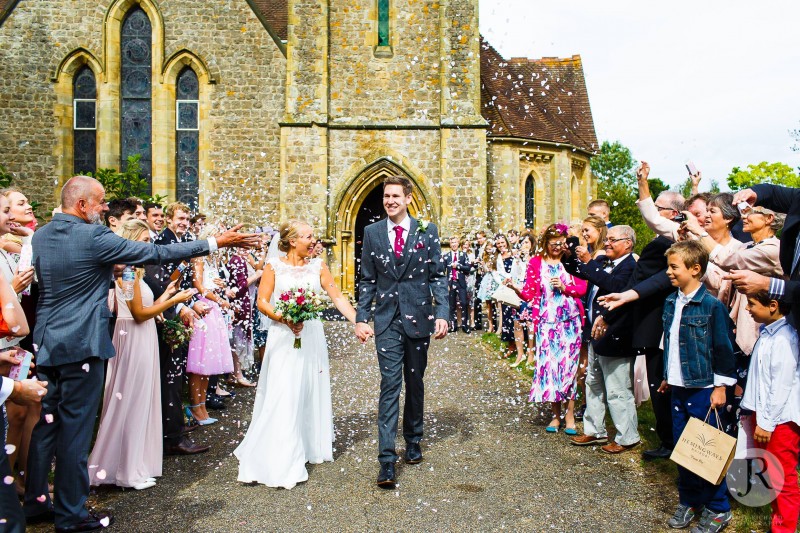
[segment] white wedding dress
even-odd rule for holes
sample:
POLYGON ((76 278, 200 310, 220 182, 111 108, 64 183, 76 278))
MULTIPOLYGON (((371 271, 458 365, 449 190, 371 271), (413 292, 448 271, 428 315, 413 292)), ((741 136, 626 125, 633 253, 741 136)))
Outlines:
MULTIPOLYGON (((239 461, 238 480, 242 482, 256 482, 272 487, 290 488, 309 479, 305 463, 316 464, 332 460, 333 427, 329 367, 327 344, 321 320, 306 321, 301 334, 301 349, 293 348, 295 336, 285 324, 273 323, 270 327, 250 425, 242 442, 234 452, 239 461)), ((279 258, 273 258, 268 261, 275 271, 275 284, 273 300, 282 293, 293 288, 306 287, 321 293, 320 273, 321 259, 313 259, 306 265, 297 267, 286 264, 279 258)))

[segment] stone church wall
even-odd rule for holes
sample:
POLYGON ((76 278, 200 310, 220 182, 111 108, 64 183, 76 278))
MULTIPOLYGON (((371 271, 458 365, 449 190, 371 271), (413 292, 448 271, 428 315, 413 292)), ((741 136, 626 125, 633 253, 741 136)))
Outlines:
MULTIPOLYGON (((201 140, 201 150, 205 150, 207 160, 206 173, 201 179, 201 188, 209 193, 204 199, 206 204, 255 222, 266 216, 274 220, 278 212, 280 161, 280 130, 278 123, 284 111, 285 58, 246 2, 227 0, 163 0, 154 2, 163 17, 164 33, 163 51, 153 50, 167 59, 184 48, 199 57, 206 64, 215 83, 210 88, 210 107, 204 112, 201 108, 201 140)), ((56 132, 60 118, 56 114, 56 95, 51 78, 64 58, 77 48, 84 48, 103 64, 107 61, 103 47, 103 23, 112 1, 38 0, 18 4, 0 28, 0 158, 0 163, 17 176, 17 182, 31 197, 49 208, 56 203, 57 186, 68 176, 59 175, 60 161, 66 151, 56 132)), ((174 184, 174 176, 163 175, 165 169, 154 160, 154 178, 160 171, 162 180, 174 184)), ((118 154, 102 154, 98 159, 118 162, 118 154)), ((154 99, 154 113, 160 112, 154 99)), ((161 81, 154 76, 154 86, 161 81)), ((162 194, 171 190, 154 190, 162 194)), ((119 36, 108 36, 113 42, 119 36)))

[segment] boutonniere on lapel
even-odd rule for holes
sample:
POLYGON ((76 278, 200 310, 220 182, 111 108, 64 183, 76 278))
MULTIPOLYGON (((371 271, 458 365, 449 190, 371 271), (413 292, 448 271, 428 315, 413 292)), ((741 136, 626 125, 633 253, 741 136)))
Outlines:
POLYGON ((417 233, 424 234, 427 230, 430 222, 422 219, 419 219, 417 222, 418 225, 417 229, 417 233))

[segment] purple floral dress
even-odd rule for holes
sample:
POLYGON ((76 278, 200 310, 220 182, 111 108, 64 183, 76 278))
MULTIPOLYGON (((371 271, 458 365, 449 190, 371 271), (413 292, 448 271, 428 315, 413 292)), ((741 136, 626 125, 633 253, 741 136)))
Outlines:
POLYGON ((541 275, 542 292, 539 304, 541 311, 535 334, 536 342, 536 368, 528 401, 537 402, 556 402, 573 399, 576 393, 575 378, 577 370, 581 343, 581 313, 576 299, 550 287, 550 280, 555 277, 560 277, 566 284, 568 275, 560 264, 552 265, 542 262, 541 275))

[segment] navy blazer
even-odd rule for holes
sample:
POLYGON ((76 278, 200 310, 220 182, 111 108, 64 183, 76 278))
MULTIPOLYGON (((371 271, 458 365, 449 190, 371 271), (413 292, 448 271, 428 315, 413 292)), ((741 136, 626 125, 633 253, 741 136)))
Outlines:
POLYGON ((449 320, 448 284, 445 276, 437 226, 430 222, 425 231, 420 231, 417 220, 412 217, 402 256, 397 259, 388 238, 388 217, 365 227, 361 261, 361 276, 358 295, 357 322, 368 322, 372 315, 372 304, 375 300, 374 321, 375 334, 379 335, 387 329, 396 315, 400 315, 406 336, 417 339, 431 336, 435 329, 435 319, 449 320))
POLYGON ((797 239, 800 232, 800 188, 791 188, 769 184, 758 184, 750 188, 757 194, 756 205, 762 206, 777 212, 786 214, 785 220, 781 234, 781 243, 779 255, 780 263, 784 273, 787 277, 783 301, 790 303, 792 307, 790 320, 796 328, 800 325, 800 274, 800 267, 795 273, 791 272, 797 239))
MULTIPOLYGON (((637 348, 660 348, 663 334, 662 312, 666 298, 677 290, 672 285, 666 273, 667 261, 664 253, 674 244, 671 240, 663 236, 657 236, 644 247, 638 260, 629 284, 625 290, 632 289, 639 294, 639 299, 635 302, 619 309, 619 312, 632 312, 632 347, 637 348)), ((606 318, 611 321, 616 319, 613 315, 606 318)))
POLYGON ((454 266, 459 273, 456 281, 458 285, 466 288, 466 276, 472 272, 474 268, 473 264, 469 260, 467 254, 459 250, 457 254, 458 261, 454 265, 453 258, 453 253, 452 250, 442 255, 446 271, 446 278, 450 284, 454 266))
POLYGON ((208 240, 162 246, 125 239, 115 234, 105 226, 90 224, 75 216, 57 213, 50 222, 33 234, 33 262, 39 282, 40 291, 33 340, 38 347, 37 364, 41 366, 65 365, 93 357, 107 359, 116 355, 107 327, 112 314, 107 304, 108 292, 115 264, 137 265, 180 261, 184 258, 209 254, 208 240))
MULTIPOLYGON (((592 302, 592 324, 599 315, 604 317, 610 312, 597 302, 600 297, 609 294, 623 291, 628 284, 636 265, 636 261, 631 254, 613 268, 610 273, 605 272, 602 262, 593 259, 586 263, 577 263, 577 267, 580 277, 587 280, 599 288, 592 302)), ((631 346, 631 331, 629 313, 624 313, 614 321, 608 324, 608 328, 604 336, 597 340, 592 341, 595 352, 599 355, 613 357, 629 357, 634 355, 631 346)))

